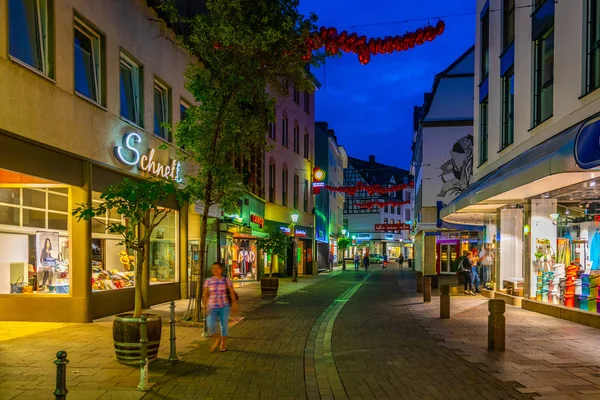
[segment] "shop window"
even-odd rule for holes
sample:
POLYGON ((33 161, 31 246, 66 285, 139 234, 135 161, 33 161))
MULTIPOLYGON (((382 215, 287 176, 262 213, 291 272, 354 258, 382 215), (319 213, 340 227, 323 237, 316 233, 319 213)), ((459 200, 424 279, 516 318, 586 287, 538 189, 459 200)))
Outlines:
POLYGON ((283 169, 282 172, 282 204, 283 206, 287 206, 288 202, 288 173, 287 169, 283 169))
POLYGON ((169 128, 165 125, 170 123, 169 104, 170 91, 166 86, 155 80, 154 85, 154 131, 155 135, 171 143, 171 137, 169 128))
POLYGON ((51 47, 53 42, 52 16, 53 5, 51 0, 9 0, 8 7, 9 51, 10 55, 47 76, 52 77, 53 73, 53 63, 51 51, 51 47))
POLYGON ((505 49, 514 41, 515 31, 515 0, 503 0, 503 17, 502 15, 503 23, 503 48, 505 49))
POLYGON ((485 12, 485 13, 481 19, 480 24, 481 33, 480 31, 481 39, 481 69, 480 76, 482 81, 487 78, 489 71, 489 62, 490 58, 489 49, 489 10, 485 12))
POLYGON ((269 176, 269 188, 268 201, 274 203, 275 201, 275 166, 273 163, 269 163, 269 172, 268 170, 269 176))
POLYGON ((282 144, 284 147, 288 147, 288 121, 287 117, 284 116, 282 119, 282 144))
POLYGON ((308 204, 309 188, 309 184, 308 180, 305 179, 304 182, 304 191, 303 206, 303 210, 304 212, 308 212, 308 204))
POLYGON ((101 95, 103 82, 102 72, 103 56, 102 58, 103 37, 96 31, 76 16, 74 28, 74 51, 75 89, 77 93, 102 105, 103 100, 101 95))
POLYGON ((554 66, 554 26, 552 25, 541 33, 534 42, 534 82, 533 105, 533 126, 536 126, 551 117, 553 113, 553 88, 554 66))
POLYGON ((69 242, 68 238, 69 200, 68 188, 34 186, 28 186, 24 184, 15 184, 11 187, 12 182, 0 182, 4 185, 0 190, 0 263, 6 265, 6 274, 0 274, 0 294, 44 293, 51 294, 69 294, 69 242))
POLYGON ((487 98, 481 102, 480 105, 479 144, 479 165, 486 163, 488 159, 488 100, 487 98))
POLYGON ((150 284, 176 282, 178 277, 177 262, 177 255, 178 211, 171 210, 154 231, 151 238, 149 248, 150 284))
POLYGON ((294 210, 298 210, 299 192, 299 176, 295 174, 294 173, 293 182, 293 206, 294 210))
POLYGON ((502 131, 501 150, 512 144, 514 140, 514 74, 512 71, 507 76, 502 77, 502 131))
POLYGON ((587 18, 586 41, 586 81, 585 93, 589 93, 600 87, 600 1, 596 0, 587 0, 587 5, 586 12, 587 18))
POLYGON ((309 134, 307 133, 305 133, 303 143, 304 141, 304 158, 309 159, 309 153, 310 155, 309 148, 309 134))
POLYGON ((293 151, 298 154, 300 153, 300 149, 299 136, 300 129, 298 123, 296 122, 294 126, 293 135, 293 151))
POLYGON ((124 118, 139 126, 142 126, 141 97, 140 93, 142 85, 142 78, 140 66, 127 56, 121 53, 120 66, 120 115, 124 118))

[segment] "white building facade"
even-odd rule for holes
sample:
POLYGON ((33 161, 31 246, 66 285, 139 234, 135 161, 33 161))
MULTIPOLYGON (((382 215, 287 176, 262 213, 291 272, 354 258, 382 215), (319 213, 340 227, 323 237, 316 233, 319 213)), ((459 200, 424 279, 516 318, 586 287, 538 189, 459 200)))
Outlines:
POLYGON ((485 228, 489 243, 494 250, 495 261, 492 273, 497 294, 523 298, 523 307, 545 309, 547 303, 596 312, 597 293, 585 294, 587 274, 599 271, 596 259, 598 238, 595 220, 600 220, 599 193, 596 188, 597 169, 600 150, 597 120, 600 108, 600 54, 598 43, 600 28, 600 2, 596 0, 555 1, 551 0, 477 0, 478 19, 475 50, 474 153, 474 184, 440 212, 446 222, 476 221, 485 228), (575 278, 583 280, 584 290, 573 288, 575 278), (556 279, 542 278, 550 272, 556 279))

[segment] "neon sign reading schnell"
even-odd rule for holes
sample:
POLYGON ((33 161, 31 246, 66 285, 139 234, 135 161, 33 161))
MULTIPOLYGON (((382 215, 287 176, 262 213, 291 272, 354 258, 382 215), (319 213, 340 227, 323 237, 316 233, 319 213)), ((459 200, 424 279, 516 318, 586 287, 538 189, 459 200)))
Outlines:
POLYGON ((123 146, 115 146, 115 155, 120 162, 130 166, 136 166, 141 170, 145 171, 152 175, 166 179, 171 179, 181 183, 180 173, 181 163, 174 158, 168 165, 164 165, 154 159, 155 153, 155 148, 149 149, 145 155, 141 155, 139 150, 135 146, 141 142, 141 136, 134 132, 125 135, 123 139, 123 146), (124 150, 130 151, 128 156, 124 150))

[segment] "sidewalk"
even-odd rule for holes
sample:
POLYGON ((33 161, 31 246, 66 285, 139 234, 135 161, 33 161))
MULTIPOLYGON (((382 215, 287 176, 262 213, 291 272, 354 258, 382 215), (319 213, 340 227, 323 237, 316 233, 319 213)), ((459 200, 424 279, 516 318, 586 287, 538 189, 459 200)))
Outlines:
MULTIPOLYGON (((506 351, 502 353, 487 352, 487 318, 489 314, 487 306, 488 299, 478 296, 451 296, 451 318, 447 320, 439 319, 439 297, 433 296, 431 304, 422 304, 422 296, 412 295, 403 302, 425 330, 437 341, 439 346, 449 349, 475 367, 490 374, 505 383, 515 382, 523 387, 515 389, 520 393, 529 394, 535 399, 574 400, 600 400, 600 330, 507 305, 505 314, 506 320, 506 351)), ((412 289, 413 280, 406 278, 401 283, 406 291, 412 289)))
MULTIPOLYGON (((17 399, 54 399, 52 393, 55 387, 56 369, 53 363, 57 351, 64 350, 68 352, 67 383, 69 400, 86 399, 116 399, 141 399, 145 395, 135 389, 139 381, 139 368, 120 364, 115 360, 112 339, 112 320, 109 316, 89 324, 17 322, 1 322, 0 327, 0 400, 17 399)), ((312 285, 323 281, 338 274, 336 273, 314 276, 300 277, 296 283, 291 282, 291 278, 280 279, 279 295, 274 299, 266 299, 261 296, 259 283, 247 284, 236 289, 240 297, 239 315, 233 322, 238 322, 250 312, 271 302, 283 302, 287 295, 302 291, 312 285)), ((206 339, 202 338, 202 328, 178 326, 176 331, 178 356, 182 358, 206 339)), ((161 315, 163 319, 163 328, 159 359, 150 365, 151 373, 169 357, 169 303, 152 307, 151 311, 161 315)), ((187 310, 188 300, 176 301, 176 313, 179 317, 187 310)))

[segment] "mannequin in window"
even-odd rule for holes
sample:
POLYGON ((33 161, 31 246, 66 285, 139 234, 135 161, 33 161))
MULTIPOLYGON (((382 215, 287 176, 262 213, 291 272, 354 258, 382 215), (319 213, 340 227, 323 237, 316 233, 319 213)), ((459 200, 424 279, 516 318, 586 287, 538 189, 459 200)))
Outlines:
POLYGON ((239 265, 240 275, 245 276, 248 269, 249 255, 248 251, 244 248, 242 248, 242 249, 239 253, 238 259, 239 265))
POLYGON ((253 252, 251 248, 248 252, 248 259, 247 268, 247 272, 250 276, 252 273, 252 269, 254 261, 255 263, 256 257, 256 256, 254 252, 253 252))

